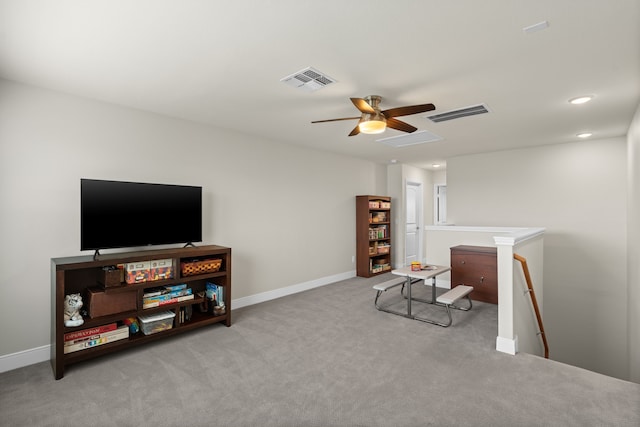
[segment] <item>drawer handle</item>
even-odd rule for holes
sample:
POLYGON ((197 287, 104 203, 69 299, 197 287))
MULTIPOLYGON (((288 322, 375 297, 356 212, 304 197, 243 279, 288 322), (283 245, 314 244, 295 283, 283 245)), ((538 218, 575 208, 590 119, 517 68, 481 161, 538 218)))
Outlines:
POLYGON ((484 279, 484 276, 481 276, 480 281, 480 283, 483 283, 484 279))
POLYGON ((462 259, 461 264, 465 264, 465 261, 463 260, 462 259))

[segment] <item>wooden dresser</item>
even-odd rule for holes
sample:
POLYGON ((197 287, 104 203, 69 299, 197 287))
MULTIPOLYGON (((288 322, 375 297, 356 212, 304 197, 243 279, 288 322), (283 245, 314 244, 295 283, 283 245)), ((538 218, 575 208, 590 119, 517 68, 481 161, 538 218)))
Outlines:
POLYGON ((474 291, 470 294, 471 300, 481 301, 496 304, 498 303, 497 274, 497 248, 491 247, 460 245, 451 248, 451 286, 452 288, 460 284, 468 285, 474 287, 474 291))

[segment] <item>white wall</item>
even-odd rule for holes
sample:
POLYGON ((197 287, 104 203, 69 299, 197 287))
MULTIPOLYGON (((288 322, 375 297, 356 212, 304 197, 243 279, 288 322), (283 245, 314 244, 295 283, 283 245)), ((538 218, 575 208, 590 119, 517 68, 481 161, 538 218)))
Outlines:
POLYGON ((633 121, 628 133, 628 260, 628 330, 630 377, 632 381, 640 383, 640 142, 640 105, 637 110, 633 121))
POLYGON ((79 203, 80 177, 194 185, 203 185, 204 211, 204 243, 230 246, 233 251, 233 295, 235 299, 337 275, 355 275, 355 266, 351 261, 355 251, 355 195, 386 192, 386 169, 369 162, 282 144, 162 116, 57 94, 0 80, 0 234, 2 241, 0 260, 0 287, 2 294, 0 317, 0 357, 49 344, 50 312, 50 258, 79 254, 79 203))
POLYGON ((544 243, 544 319, 552 359, 624 379, 628 379, 627 316, 627 265, 626 146, 624 138, 614 138, 458 157, 447 160, 448 221, 460 225, 489 226, 529 226, 546 228, 544 243))

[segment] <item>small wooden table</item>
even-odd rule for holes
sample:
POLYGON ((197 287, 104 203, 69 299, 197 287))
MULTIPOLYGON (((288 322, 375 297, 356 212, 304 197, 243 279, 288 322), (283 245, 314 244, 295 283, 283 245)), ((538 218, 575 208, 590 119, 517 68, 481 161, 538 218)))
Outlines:
MULTIPOLYGON (((391 273, 395 275, 406 277, 407 299, 407 317, 416 318, 416 316, 412 315, 412 302, 411 289, 412 279, 420 279, 425 281, 425 285, 428 279, 432 279, 432 296, 431 301, 423 300, 419 301, 431 304, 436 304, 436 277, 450 270, 451 268, 447 266, 429 265, 424 265, 420 271, 412 271, 410 267, 405 267, 393 270, 391 273)), ((417 318, 417 320, 424 320, 434 324, 435 322, 425 319, 417 318)))
POLYGON ((377 291, 374 303, 376 309, 409 318, 445 327, 451 326, 452 322, 451 309, 456 309, 464 311, 469 311, 472 307, 472 302, 468 295, 473 291, 473 287, 464 285, 460 285, 446 292, 438 297, 436 295, 436 278, 437 276, 450 270, 448 266, 426 265, 419 270, 415 271, 408 267, 392 270, 392 274, 399 276, 405 277, 407 281, 399 282, 396 280, 392 280, 374 285, 373 288, 377 291), (412 301, 416 301, 441 306, 445 308, 448 319, 447 323, 442 322, 414 315, 412 312, 412 301), (406 313, 401 311, 391 309, 387 307, 378 304, 379 296, 388 290, 401 285, 401 296, 407 299, 407 304, 406 313), (424 280, 426 285, 427 279, 431 279, 432 295, 431 300, 427 300, 418 298, 412 298, 411 289, 413 283, 424 280), (468 299, 469 306, 465 308, 454 305, 457 300, 464 297, 468 299), (408 296, 404 297, 403 289, 406 285, 408 296))

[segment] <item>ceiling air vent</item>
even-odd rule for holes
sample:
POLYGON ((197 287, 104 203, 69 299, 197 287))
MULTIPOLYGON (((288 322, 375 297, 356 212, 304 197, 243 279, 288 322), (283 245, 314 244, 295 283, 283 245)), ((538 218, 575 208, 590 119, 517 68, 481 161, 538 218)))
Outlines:
POLYGON ((398 148, 413 145, 419 144, 439 141, 443 139, 443 138, 431 132, 425 130, 423 131, 418 131, 404 135, 394 136, 376 140, 378 142, 398 148))
POLYGON ((456 110, 453 110, 446 112, 428 116, 425 117, 435 123, 451 120, 474 115, 490 112, 484 104, 480 104, 478 105, 472 106, 456 110))
POLYGON ((298 88, 308 92, 312 92, 322 88, 328 85, 336 82, 336 80, 317 70, 312 67, 307 68, 299 71, 289 76, 280 79, 280 81, 290 86, 298 88))

